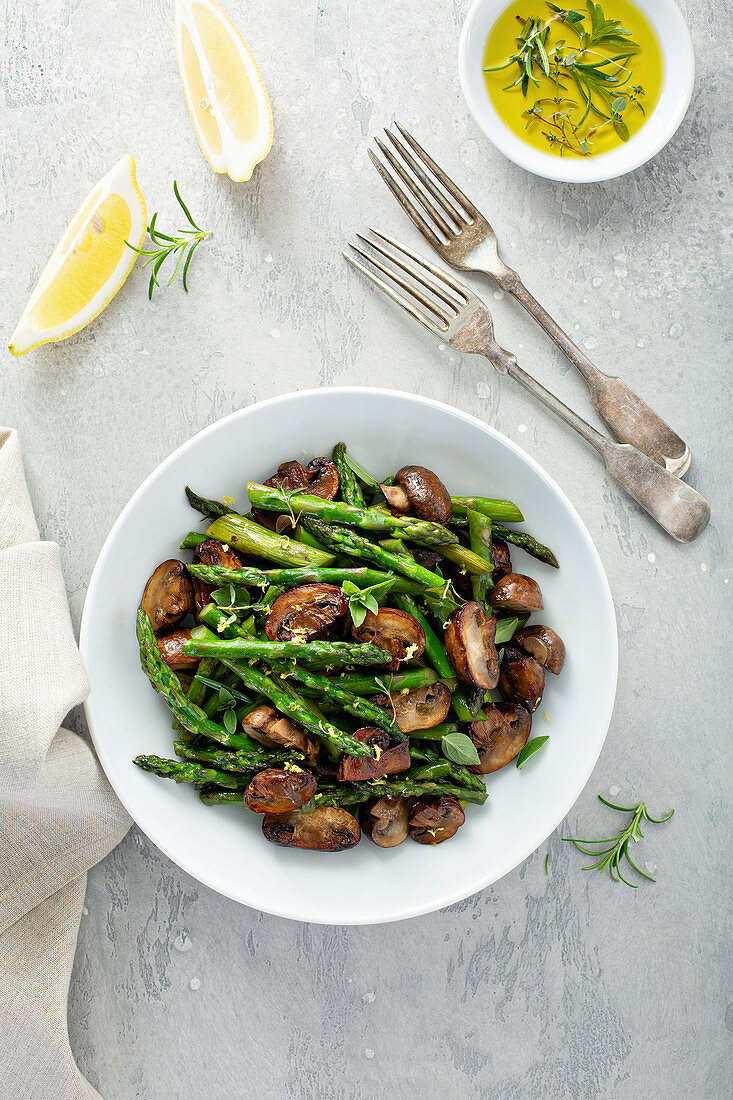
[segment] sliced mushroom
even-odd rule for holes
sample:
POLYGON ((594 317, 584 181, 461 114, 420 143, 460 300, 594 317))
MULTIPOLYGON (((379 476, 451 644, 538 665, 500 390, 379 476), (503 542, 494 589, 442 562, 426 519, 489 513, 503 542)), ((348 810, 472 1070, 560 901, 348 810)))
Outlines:
POLYGON ((164 662, 173 670, 196 669, 200 661, 200 657, 190 656, 183 653, 183 646, 191 640, 191 629, 179 629, 157 638, 158 648, 164 662))
POLYGON ((368 610, 361 626, 352 625, 352 637, 361 642, 372 643, 391 655, 389 667, 392 671, 396 671, 401 661, 408 661, 423 654, 425 647, 425 635, 422 627, 413 616, 400 610, 384 606, 375 614, 368 610))
POLYGON ((314 776, 308 771, 292 766, 289 771, 269 767, 256 774, 245 789, 244 800, 249 809, 256 813, 269 814, 286 814, 306 806, 316 792, 317 782, 314 776))
POLYGON ((301 644, 314 639, 322 639, 327 637, 336 623, 347 611, 348 601, 342 590, 336 586, 324 583, 314 583, 298 586, 282 594, 274 601, 266 620, 265 631, 269 640, 291 641, 301 644))
POLYGON ((336 852, 346 850, 356 845, 360 841, 361 832, 358 822, 354 816, 342 808, 332 807, 319 807, 311 812, 302 811, 281 815, 268 815, 264 817, 262 827, 265 838, 274 843, 282 846, 328 852, 336 852))
POLYGON ((496 621, 494 617, 487 619, 483 605, 475 601, 469 601, 450 616, 445 632, 445 643, 450 661, 460 679, 486 690, 494 689, 499 678, 498 654, 494 641, 496 629, 496 621))
POLYGON ((495 583, 506 575, 512 572, 512 566, 509 546, 506 541, 499 539, 493 539, 491 550, 493 570, 493 578, 495 583))
POLYGON ((538 624, 521 629, 516 633, 513 640, 526 652, 530 654, 542 667, 554 674, 559 674, 563 668, 566 654, 564 643, 558 634, 548 626, 538 624))
POLYGON ((376 757, 360 757, 348 754, 342 755, 338 768, 337 777, 340 782, 360 782, 407 770, 411 763, 408 741, 400 742, 390 747, 388 733, 375 727, 364 727, 355 731, 353 735, 356 739, 376 749, 376 757))
POLYGON ((372 697, 371 701, 382 708, 393 717, 402 732, 407 733, 417 730, 430 729, 445 720, 451 705, 451 694, 442 682, 438 681, 426 686, 392 694, 380 694, 372 697))
MULTIPOLYGON (((242 564, 237 554, 226 545, 217 539, 210 538, 203 541, 195 550, 193 560, 195 564, 220 567, 226 569, 240 569, 242 564)), ((197 578, 193 578, 196 617, 198 618, 202 610, 211 600, 211 594, 217 586, 212 586, 197 578)))
POLYGON ((506 702, 523 703, 533 712, 538 705, 544 690, 545 676, 543 667, 531 656, 523 654, 517 647, 507 645, 504 650, 504 657, 501 667, 499 681, 499 688, 506 702))
POLYGON ((451 498, 446 487, 434 472, 422 466, 409 465, 401 468, 395 476, 395 486, 384 485, 380 486, 391 508, 400 513, 411 512, 423 519, 442 524, 447 524, 452 514, 451 498))
POLYGON ((383 848, 390 848, 398 845, 407 839, 410 808, 410 800, 400 796, 384 796, 364 803, 361 808, 361 825, 364 832, 374 843, 383 848))
POLYGON ((147 581, 140 604, 141 609, 146 612, 156 633, 173 626, 181 620, 185 615, 193 610, 194 604, 193 587, 182 562, 175 559, 169 559, 160 564, 147 581))
POLYGON ((490 605, 496 611, 508 611, 531 612, 537 611, 543 608, 542 594, 539 586, 531 577, 515 573, 508 573, 499 580, 490 593, 490 605))
POLYGON ((311 461, 305 469, 305 475, 309 488, 310 493, 326 499, 334 499, 338 493, 340 481, 336 466, 332 461, 322 456, 318 456, 311 461))
POLYGON ((469 726, 468 733, 478 752, 480 762, 479 766, 471 766, 469 770, 479 774, 488 774, 499 769, 514 760, 527 741, 531 730, 531 716, 523 706, 510 703, 501 703, 484 707, 485 719, 472 722, 469 726))
POLYGON ((434 845, 453 837, 465 820, 465 815, 458 801, 451 796, 444 796, 438 799, 420 800, 414 804, 409 816, 409 829, 411 838, 421 844, 434 845))
POLYGON ((245 732, 255 740, 268 747, 288 747, 302 752, 313 761, 322 753, 320 743, 308 735, 306 731, 276 711, 274 707, 267 704, 261 704, 248 713, 242 720, 242 726, 245 732))

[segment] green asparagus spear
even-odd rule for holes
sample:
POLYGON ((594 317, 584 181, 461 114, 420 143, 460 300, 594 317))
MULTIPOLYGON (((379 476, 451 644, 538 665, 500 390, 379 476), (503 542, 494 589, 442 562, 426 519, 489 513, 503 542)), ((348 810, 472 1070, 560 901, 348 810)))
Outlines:
POLYGON ((437 761, 433 762, 427 762, 413 766, 407 771, 401 774, 406 779, 414 781, 432 781, 445 778, 450 775, 450 765, 448 761, 437 761))
MULTIPOLYGON (((253 482, 247 482, 247 490, 250 501, 257 508, 279 512, 289 512, 296 517, 306 515, 316 517, 326 522, 347 525, 371 531, 399 532, 411 541, 423 544, 440 545, 449 545, 458 543, 458 537, 446 527, 413 517, 394 516, 386 510, 354 507, 343 502, 331 500, 297 491, 288 493, 279 488, 272 488, 253 482)), ((310 531, 321 541, 317 531, 310 531)))
POLYGON ((302 686, 315 690, 328 700, 334 700, 341 704, 341 708, 366 724, 376 726, 394 734, 397 739, 403 741, 404 737, 392 716, 383 709, 365 699, 353 694, 342 687, 338 681, 328 677, 313 674, 299 666, 278 667, 275 671, 282 677, 293 679, 302 686))
POLYGON ((338 787, 323 787, 317 791, 314 797, 317 806, 330 805, 335 806, 352 804, 367 801, 373 798, 382 796, 427 797, 439 797, 449 795, 467 802, 483 804, 489 795, 484 787, 481 791, 458 787, 439 782, 417 781, 396 777, 389 781, 375 780, 363 783, 343 784, 338 787))
POLYGON ((444 645, 429 623, 412 596, 408 595, 396 595, 393 602, 397 608, 411 615, 419 622, 423 629, 426 641, 425 656, 437 673, 439 677, 451 691, 455 690, 456 684, 456 674, 450 662, 444 645))
POLYGON ((146 613, 140 609, 137 616, 137 635, 140 648, 141 664, 153 687, 165 700, 180 724, 192 734, 201 734, 231 748, 250 750, 259 748, 259 744, 245 734, 230 734, 225 728, 210 720, 202 709, 188 700, 176 675, 162 659, 150 621, 146 613))
POLYGON ((419 743, 410 747, 412 760, 422 760, 429 763, 440 763, 449 765, 449 774, 454 781, 460 785, 479 791, 486 790, 481 778, 463 766, 447 760, 435 751, 419 743))
MULTIPOLYGON (((303 517, 303 526, 317 537, 319 541, 337 553, 343 553, 356 558, 369 561, 421 583, 430 588, 445 586, 444 578, 422 567, 410 557, 397 555, 385 550, 366 539, 343 527, 327 524, 315 517, 303 517)), ((452 548, 440 546, 441 553, 452 548)))
POLYGON ((226 639, 218 637, 202 625, 192 630, 190 641, 184 644, 183 651, 185 655, 225 657, 248 660, 263 659, 270 663, 287 659, 327 661, 334 665, 365 665, 384 664, 389 661, 389 654, 374 645, 343 642, 310 641, 306 644, 300 644, 245 637, 226 639))
POLYGON ((492 543, 492 521, 477 511, 470 509, 467 512, 471 551, 487 562, 487 568, 485 572, 472 575, 471 582, 474 600, 484 604, 493 585, 493 566, 491 549, 492 543))
POLYGON ((426 668, 416 668, 397 673, 385 673, 381 675, 371 676, 356 672, 347 672, 330 678, 341 687, 353 694, 361 696, 384 693, 386 689, 393 694, 404 691, 425 686, 436 681, 438 677, 434 670, 426 668))
POLYGON ((283 534, 277 534, 247 518, 236 514, 228 514, 217 519, 207 530, 207 536, 218 539, 243 553, 265 558, 279 564, 287 566, 327 566, 334 563, 334 555, 297 542, 283 534))
POLYGON ((166 778, 174 779, 176 783, 189 783, 199 785, 210 783, 214 783, 222 787, 236 789, 247 785, 247 779, 243 776, 237 774, 204 767, 195 763, 166 759, 153 755, 141 755, 134 758, 134 763, 142 769, 166 778))
POLYGON ((195 564, 186 566, 189 573, 209 584, 243 586, 252 585, 264 588, 270 583, 287 588, 308 583, 327 583, 339 585, 348 580, 360 587, 369 587, 393 579, 392 592, 404 592, 415 594, 423 592, 424 586, 414 581, 383 571, 367 568, 312 567, 272 569, 263 571, 252 568, 243 568, 239 570, 230 570, 222 567, 195 564))
POLYGON ((342 752, 357 756, 374 757, 374 752, 371 748, 329 722, 325 718, 316 716, 305 700, 299 699, 291 687, 286 691, 282 685, 273 678, 245 664, 223 657, 222 663, 240 676, 246 687, 268 698, 277 709, 319 739, 334 760, 342 752))
POLYGON ((410 740, 427 741, 440 741, 442 737, 448 734, 458 732, 459 728, 458 724, 454 722, 444 722, 431 728, 425 729, 411 730, 409 736, 410 740))
POLYGON ((194 510, 198 511, 201 515, 215 519, 226 515, 233 514, 233 510, 230 506, 218 501, 201 497, 196 494, 186 485, 185 490, 188 501, 194 510))
POLYGON ((345 503, 360 508, 364 508, 364 498, 362 490, 352 468, 346 460, 346 445, 343 441, 334 446, 332 458, 338 472, 340 481, 340 494, 345 503))
POLYGON ((207 535, 201 532, 191 531, 182 539, 179 548, 182 551, 196 548, 207 539, 207 535))
POLYGON ((304 754, 291 750, 269 750, 262 747, 258 752, 224 751, 197 747, 181 742, 175 742, 174 747, 175 752, 186 761, 206 764, 222 771, 240 773, 250 772, 269 767, 277 767, 287 762, 301 764, 305 759, 304 754))
POLYGON ((482 497, 460 497, 451 497, 454 513, 461 517, 466 515, 468 509, 475 511, 493 520, 502 520, 506 522, 522 522, 524 517, 521 511, 513 502, 482 497))
POLYGON ((223 804, 240 803, 244 802, 244 790, 226 790, 219 787, 214 784, 204 786, 200 791, 199 796, 200 800, 206 805, 210 806, 223 804))
POLYGON ((485 573, 489 567, 484 559, 470 550, 461 545, 441 546, 437 545, 430 547, 437 551, 445 557, 461 567, 464 572, 479 575, 485 573))
POLYGON ((511 530, 495 522, 494 529, 495 536, 523 549, 532 556, 555 568, 559 568, 558 560, 552 550, 525 532, 511 530))

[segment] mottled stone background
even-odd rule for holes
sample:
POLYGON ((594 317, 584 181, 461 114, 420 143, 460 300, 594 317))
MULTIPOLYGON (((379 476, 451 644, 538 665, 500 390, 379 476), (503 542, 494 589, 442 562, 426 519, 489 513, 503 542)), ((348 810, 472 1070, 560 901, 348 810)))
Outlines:
MULTIPOLYGON (((318 384, 383 384, 440 398, 487 419, 541 461, 574 501, 599 547, 616 600, 621 644, 620 692, 607 744, 587 789, 551 842, 495 886, 446 911, 392 926, 342 929, 299 925, 247 910, 201 887, 162 856, 137 829, 91 874, 70 996, 70 1038, 81 1068, 108 1100, 215 1098, 345 1100, 404 1096, 547 1100, 602 1097, 715 1098, 729 1095, 731 1009, 729 951, 730 828, 725 813, 730 780, 730 543, 731 419, 727 266, 730 262, 730 6, 718 0, 686 0, 699 68, 692 106, 673 141, 653 162, 622 180, 576 188, 536 179, 505 161, 485 140, 462 103, 455 54, 468 1, 227 0, 260 61, 275 110, 276 146, 248 186, 213 176, 202 159, 185 111, 172 44, 172 3, 161 0, 6 0, 3 49, 0 291, 4 345, 53 244, 86 191, 124 152, 135 155, 142 191, 165 225, 175 217, 172 178, 213 237, 197 254, 188 297, 177 285, 148 302, 139 268, 104 314, 79 337, 13 362, 6 354, 0 376, 0 421, 20 429, 32 496, 44 537, 60 541, 74 618, 78 625, 90 571, 112 521, 144 476, 188 436, 232 410, 268 396, 318 384), (417 240, 366 160, 369 138, 396 113, 450 166, 494 224, 508 259, 600 365, 622 374, 689 439, 695 456, 690 478, 712 501, 713 521, 699 542, 675 545, 605 479, 594 454, 484 362, 445 351, 368 291, 339 254, 347 235, 368 223, 417 240), (660 880, 635 892, 580 871, 581 857, 560 839, 577 831, 603 836, 613 816, 594 797, 610 789, 677 816, 664 828, 650 827, 644 853, 660 880)), ((495 312, 498 337, 524 364, 581 410, 589 411, 580 381, 516 305, 477 280, 495 312)))

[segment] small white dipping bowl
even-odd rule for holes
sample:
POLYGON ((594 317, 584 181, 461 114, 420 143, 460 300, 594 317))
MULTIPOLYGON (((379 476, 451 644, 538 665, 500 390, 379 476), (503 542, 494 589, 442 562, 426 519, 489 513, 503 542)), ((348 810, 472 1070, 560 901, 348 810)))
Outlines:
MULTIPOLYGON (((610 151, 585 158, 562 158, 555 154, 542 152, 519 138, 501 119, 492 102, 484 80, 483 59, 486 40, 498 17, 508 7, 508 0, 475 0, 464 24, 459 45, 458 68, 463 94, 475 120, 498 150, 514 163, 541 177, 571 183, 597 182, 618 177, 636 169, 657 154, 673 136, 685 115, 691 99, 695 74, 694 53, 687 24, 674 0, 633 0, 655 30, 663 58, 662 88, 655 108, 641 129, 626 143, 610 151)), ((542 0, 537 0, 537 10, 543 8, 542 0)))

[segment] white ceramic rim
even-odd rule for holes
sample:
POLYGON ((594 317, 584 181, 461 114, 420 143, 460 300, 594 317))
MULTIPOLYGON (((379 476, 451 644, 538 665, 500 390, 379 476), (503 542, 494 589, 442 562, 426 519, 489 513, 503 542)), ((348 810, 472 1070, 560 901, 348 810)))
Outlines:
POLYGON ((186 451, 228 422, 239 418, 243 421, 265 406, 275 407, 302 398, 311 398, 325 392, 357 397, 365 393, 401 398, 448 413, 492 436, 526 463, 545 484, 561 498, 577 522, 578 531, 599 572, 607 614, 612 627, 612 668, 608 679, 607 698, 601 722, 603 733, 596 756, 583 776, 576 793, 569 799, 548 830, 531 851, 518 859, 509 858, 506 863, 486 876, 477 878, 468 891, 464 888, 453 890, 430 902, 411 906, 407 903, 400 911, 367 920, 320 921, 279 906, 268 907, 248 902, 213 882, 182 858, 169 852, 166 837, 171 830, 140 825, 127 804, 123 784, 116 783, 109 773, 104 737, 99 736, 91 696, 83 704, 95 750, 107 777, 117 796, 144 833, 168 858, 193 878, 218 893, 240 903, 270 914, 307 923, 330 924, 337 926, 391 923, 439 910, 473 895, 502 878, 526 860, 555 830, 572 808, 587 784, 604 745, 614 708, 618 676, 618 629, 611 592, 600 556, 582 519, 565 493, 535 459, 493 426, 457 408, 430 398, 383 387, 349 387, 312 388, 270 398, 235 411, 201 430, 182 444, 147 476, 122 510, 106 538, 94 567, 85 599, 80 632, 80 652, 85 665, 89 664, 89 628, 87 610, 95 601, 105 561, 119 529, 139 498, 153 479, 186 451))
POLYGON ((464 98, 475 120, 495 147, 512 162, 540 177, 567 183, 585 183, 605 181, 627 174, 650 160, 669 142, 685 116, 691 99, 695 77, 694 51, 687 23, 675 0, 632 0, 653 25, 661 49, 664 67, 662 86, 657 104, 645 124, 626 144, 588 159, 566 159, 535 149, 512 132, 499 116, 485 87, 481 65, 486 38, 497 17, 508 4, 508 0, 475 0, 462 27, 458 55, 459 77, 464 98))

